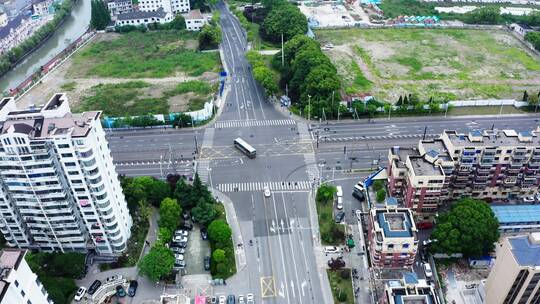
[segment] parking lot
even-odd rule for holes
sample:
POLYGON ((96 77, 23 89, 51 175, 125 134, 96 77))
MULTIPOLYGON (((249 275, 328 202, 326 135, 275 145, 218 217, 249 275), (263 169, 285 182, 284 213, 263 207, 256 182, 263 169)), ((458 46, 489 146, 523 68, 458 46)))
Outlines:
POLYGON ((209 271, 205 271, 204 266, 204 257, 212 255, 211 254, 208 240, 202 240, 199 227, 195 226, 188 236, 188 245, 184 256, 186 263, 185 274, 189 275, 196 274, 209 274, 209 271))

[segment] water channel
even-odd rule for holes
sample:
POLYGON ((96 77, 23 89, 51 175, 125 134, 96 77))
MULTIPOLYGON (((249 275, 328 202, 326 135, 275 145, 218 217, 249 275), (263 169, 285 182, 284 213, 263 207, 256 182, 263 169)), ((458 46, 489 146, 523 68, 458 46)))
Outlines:
POLYGON ((90 0, 79 0, 74 3, 72 13, 47 41, 43 45, 28 56, 20 63, 16 67, 0 78, 0 92, 6 91, 17 86, 39 68, 63 50, 67 46, 81 36, 87 29, 90 21, 91 9, 91 5, 90 0))

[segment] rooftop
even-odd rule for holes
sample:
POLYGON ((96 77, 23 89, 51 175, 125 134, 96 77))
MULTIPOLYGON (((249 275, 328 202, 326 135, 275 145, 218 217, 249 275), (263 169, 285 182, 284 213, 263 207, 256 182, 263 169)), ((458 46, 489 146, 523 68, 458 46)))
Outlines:
POLYGON ((18 269, 19 266, 21 261, 24 256, 25 252, 24 250, 12 249, 4 249, 0 254, 0 267, 3 268, 18 269))
POLYGON ((0 40, 4 39, 5 38, 10 34, 11 30, 15 30, 16 28, 20 26, 20 25, 24 19, 25 16, 21 14, 16 17, 8 22, 6 26, 2 27, 0 27, 0 40))
POLYGON ((435 140, 425 140, 421 141, 421 144, 425 150, 428 155, 434 158, 440 159, 444 161, 450 161, 452 160, 442 140, 438 139, 433 139, 435 140))
POLYGON ((540 233, 532 233, 527 236, 522 236, 507 238, 511 246, 511 250, 518 264, 522 266, 527 266, 536 267, 540 266, 540 233))
POLYGON ((454 131, 445 130, 444 132, 448 137, 454 146, 458 147, 479 146, 493 147, 504 146, 528 146, 535 147, 540 145, 540 137, 528 130, 515 131, 513 130, 484 130, 484 132, 474 132, 473 136, 478 136, 479 140, 472 141, 468 134, 461 134, 454 131))
POLYGON ((118 15, 118 20, 134 20, 138 19, 159 18, 163 18, 165 17, 167 13, 160 7, 158 10, 154 11, 135 11, 124 13, 118 15))
POLYGON ((515 223, 519 223, 540 222, 540 205, 492 205, 491 208, 498 220, 500 224, 515 223))
POLYGON ((189 20, 198 19, 196 20, 204 19, 204 17, 201 12, 200 9, 195 9, 190 11, 186 14, 184 18, 188 20, 189 20))
POLYGON ((423 157, 416 157, 412 156, 414 157, 409 157, 414 173, 418 176, 437 176, 441 175, 442 177, 443 173, 439 166, 433 164, 428 161, 423 157))
POLYGON ((408 147, 407 148, 396 146, 395 146, 391 148, 391 153, 396 156, 398 157, 398 159, 396 165, 399 168, 406 168, 405 161, 408 155, 414 156, 418 156, 420 155, 417 149, 408 147))
POLYGON ((393 238, 413 237, 413 230, 412 232, 413 222, 409 210, 405 208, 397 208, 393 209, 376 209, 375 212, 376 219, 380 227, 383 231, 384 237, 393 238))

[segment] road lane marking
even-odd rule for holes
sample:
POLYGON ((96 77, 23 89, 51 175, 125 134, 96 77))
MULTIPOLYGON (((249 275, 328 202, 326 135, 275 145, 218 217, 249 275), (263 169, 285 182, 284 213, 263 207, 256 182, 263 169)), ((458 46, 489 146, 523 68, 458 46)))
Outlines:
POLYGON ((234 183, 225 183, 217 184, 217 189, 222 192, 245 192, 262 191, 266 185, 272 191, 290 191, 311 190, 312 185, 310 181, 304 181, 276 182, 256 182, 234 183))
POLYGON ((275 280, 273 276, 269 276, 271 277, 262 277, 260 278, 261 292, 261 296, 262 298, 271 297, 275 297, 276 295, 275 280))

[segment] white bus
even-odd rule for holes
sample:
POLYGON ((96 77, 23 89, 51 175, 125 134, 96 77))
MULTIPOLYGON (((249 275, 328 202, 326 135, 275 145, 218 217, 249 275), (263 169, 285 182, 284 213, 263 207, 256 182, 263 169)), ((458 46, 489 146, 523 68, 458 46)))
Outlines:
POLYGON ((240 138, 236 138, 234 141, 234 146, 250 158, 255 158, 256 156, 256 149, 254 148, 242 139, 240 138))

